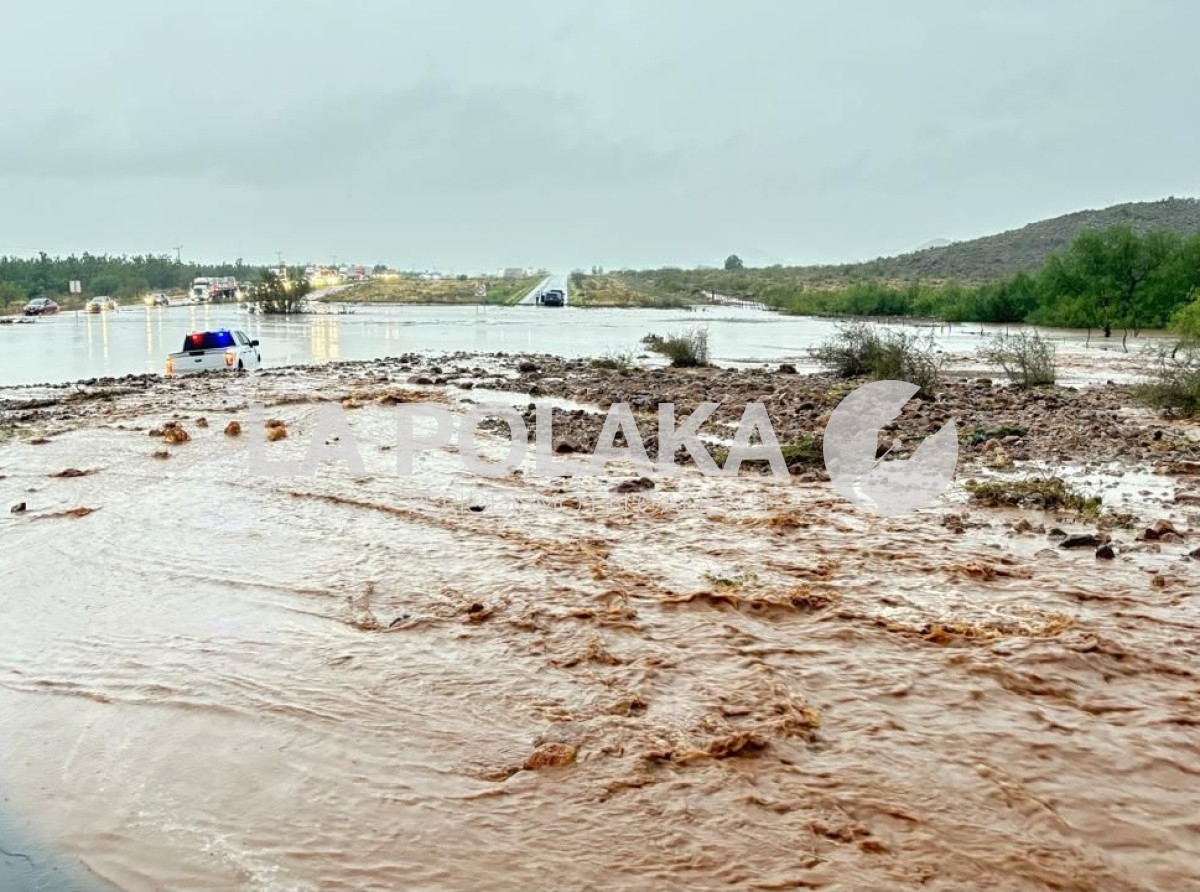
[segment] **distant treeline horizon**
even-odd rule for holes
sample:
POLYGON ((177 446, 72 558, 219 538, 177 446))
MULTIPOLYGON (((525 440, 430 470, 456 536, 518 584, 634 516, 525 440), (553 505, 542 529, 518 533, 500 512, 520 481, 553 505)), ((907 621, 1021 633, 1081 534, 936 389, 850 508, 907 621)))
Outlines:
MULTIPOLYGON (((591 279, 619 282, 628 292, 624 305, 657 305, 701 301, 713 293, 760 303, 784 313, 799 315, 873 317, 924 317, 949 322, 1020 323, 1097 330, 1108 336, 1169 327, 1185 335, 1200 337, 1200 234, 1182 235, 1168 230, 1138 231, 1126 224, 1080 232, 1066 248, 1051 255, 1037 268, 979 284, 956 282, 894 282, 865 275, 834 283, 812 281, 810 267, 746 268, 732 255, 724 268, 631 270, 571 274, 574 288, 591 279)), ((161 255, 118 256, 82 254, 61 258, 42 253, 33 258, 0 257, 0 309, 33 297, 67 295, 71 279, 83 282, 84 297, 102 294, 129 299, 153 291, 186 289, 197 275, 234 276, 243 281, 258 279, 266 267, 242 262, 199 264, 161 255)))
POLYGON ((920 317, 950 322, 1022 323, 1097 330, 1107 335, 1170 327, 1184 334, 1200 336, 1200 234, 1185 237, 1169 231, 1138 232, 1126 225, 1081 232, 1064 251, 1051 255, 1038 269, 980 284, 903 282, 866 278, 841 284, 812 284, 794 267, 746 268, 733 264, 724 269, 621 271, 614 274, 632 288, 659 297, 701 297, 713 293, 756 302, 788 314, 821 316, 920 317))

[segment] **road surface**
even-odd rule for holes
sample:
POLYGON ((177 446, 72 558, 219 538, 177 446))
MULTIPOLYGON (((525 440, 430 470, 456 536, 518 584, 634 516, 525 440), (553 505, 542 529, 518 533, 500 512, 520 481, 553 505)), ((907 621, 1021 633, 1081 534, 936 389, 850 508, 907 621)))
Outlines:
POLYGON ((560 289, 564 296, 564 306, 569 305, 568 276, 553 275, 545 278, 524 297, 519 301, 518 305, 532 306, 537 304, 537 296, 544 291, 554 288, 560 289))

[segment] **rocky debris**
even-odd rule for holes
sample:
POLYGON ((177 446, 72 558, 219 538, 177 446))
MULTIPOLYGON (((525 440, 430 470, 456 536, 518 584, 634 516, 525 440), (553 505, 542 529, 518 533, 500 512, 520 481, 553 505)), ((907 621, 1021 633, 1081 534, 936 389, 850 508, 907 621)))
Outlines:
POLYGON ((209 428, 209 423, 206 417, 200 417, 196 419, 195 423, 198 428, 209 428))
POLYGON ((14 505, 10 508, 10 513, 17 514, 24 513, 27 509, 26 502, 21 502, 14 505))
POLYGON ((965 525, 963 516, 959 514, 947 514, 942 516, 942 526, 948 529, 955 534, 962 534, 965 530, 965 525))
POLYGON ((656 487, 654 481, 647 477, 640 477, 622 481, 612 488, 611 491, 618 494, 626 494, 642 492, 652 490, 656 487))
POLYGON ((64 470, 47 476, 54 478, 77 478, 87 476, 94 472, 87 470, 81 470, 74 468, 68 468, 64 470))
POLYGON ((1073 534, 1066 537, 1059 545, 1060 548, 1069 549, 1090 547, 1094 548, 1102 544, 1101 540, 1094 534, 1073 534))
POLYGON ((547 768, 557 768, 569 766, 575 762, 578 750, 575 746, 563 743, 552 742, 539 745, 525 761, 523 766, 525 770, 537 771, 547 768))
POLYGON ((1063 539, 1067 538, 1066 532, 1059 528, 1055 527, 1056 528, 1051 528, 1047 534, 1047 537, 1053 539, 1063 539))
POLYGON ((408 383, 425 386, 431 385, 434 383, 432 378, 422 375, 415 375, 408 378, 408 383))
POLYGON ((1200 548, 1198 548, 1189 553, 1189 558, 1196 559, 1200 560, 1200 548))
POLYGON ((158 459, 168 459, 170 456, 170 452, 165 449, 159 449, 152 453, 152 457, 158 459))
POLYGON ((178 445, 187 442, 191 439, 190 434, 176 421, 164 423, 162 436, 165 441, 173 445, 178 445))
POLYGON ((274 442, 285 438, 289 435, 284 422, 278 419, 268 419, 265 424, 265 434, 267 442, 274 442))
POLYGON ((561 454, 581 453, 585 451, 583 446, 578 440, 570 439, 562 439, 555 446, 555 453, 561 454))
POLYGON ((1115 557, 1115 552, 1112 546, 1107 544, 1101 546, 1096 550, 1095 555, 1096 559, 1111 560, 1115 557))
POLYGON ((794 375, 798 373, 796 367, 790 363, 782 363, 778 369, 778 373, 783 374, 789 374, 794 375))
POLYGON ((540 371, 540 367, 537 363, 527 360, 517 363, 517 371, 523 374, 528 374, 540 371))
POLYGON ((1172 523, 1166 520, 1159 520, 1143 532, 1140 538, 1145 541, 1160 541, 1169 542, 1178 541, 1182 538, 1172 523))
POLYGON ((225 436, 234 437, 240 436, 241 432, 242 432, 240 423, 235 420, 231 420, 226 426, 224 430, 225 436))

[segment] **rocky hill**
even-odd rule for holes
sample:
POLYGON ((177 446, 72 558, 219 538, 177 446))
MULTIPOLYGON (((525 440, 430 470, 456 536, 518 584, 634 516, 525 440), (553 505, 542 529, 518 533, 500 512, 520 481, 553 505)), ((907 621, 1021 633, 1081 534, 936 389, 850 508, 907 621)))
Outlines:
POLYGON ((907 254, 841 267, 840 271, 886 280, 909 281, 953 280, 978 282, 1002 278, 1019 272, 1036 270, 1049 255, 1065 248, 1081 231, 1125 224, 1139 231, 1166 230, 1186 235, 1200 233, 1200 199, 1173 197, 1158 201, 1120 204, 1099 210, 1085 210, 1029 224, 1021 228, 990 236, 918 250, 907 254))

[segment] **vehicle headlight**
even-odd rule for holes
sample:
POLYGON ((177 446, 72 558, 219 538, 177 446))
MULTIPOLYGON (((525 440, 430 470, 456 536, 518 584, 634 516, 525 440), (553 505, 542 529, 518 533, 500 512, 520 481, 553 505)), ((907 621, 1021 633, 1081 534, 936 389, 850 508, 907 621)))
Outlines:
POLYGON ((227 348, 224 355, 225 359, 225 365, 228 367, 233 367, 236 359, 235 352, 231 348, 227 348))

